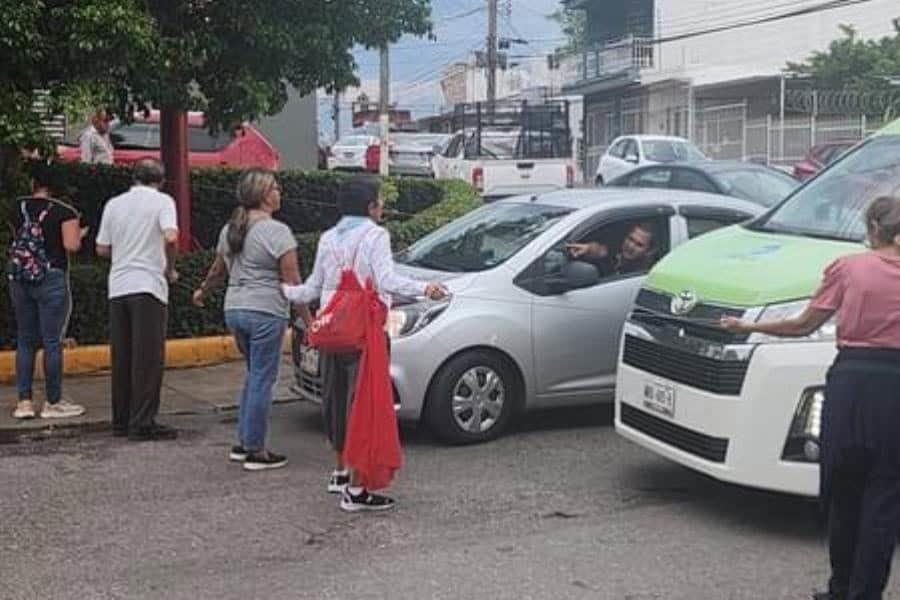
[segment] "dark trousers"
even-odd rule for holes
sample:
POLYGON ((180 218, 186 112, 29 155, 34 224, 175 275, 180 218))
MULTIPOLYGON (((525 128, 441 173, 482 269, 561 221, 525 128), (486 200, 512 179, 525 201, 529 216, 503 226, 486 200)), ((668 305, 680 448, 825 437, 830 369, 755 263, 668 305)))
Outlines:
POLYGON ((891 562, 900 531, 900 352, 872 350, 842 350, 828 377, 822 427, 822 495, 829 512, 829 544, 832 572, 829 588, 835 600, 880 600, 888 580, 891 562))
POLYGON ((159 411, 164 362, 164 350, 167 316, 167 306, 150 294, 135 294, 112 299, 110 303, 111 350, 112 360, 112 420, 114 429, 134 431, 152 425, 159 411))

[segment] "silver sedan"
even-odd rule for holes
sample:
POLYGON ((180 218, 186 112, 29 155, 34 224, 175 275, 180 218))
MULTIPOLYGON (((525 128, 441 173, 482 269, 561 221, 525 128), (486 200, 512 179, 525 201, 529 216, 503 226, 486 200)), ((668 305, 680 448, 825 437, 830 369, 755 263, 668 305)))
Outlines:
MULTIPOLYGON (((484 442, 501 434, 521 410, 612 402, 621 329, 647 271, 672 248, 708 231, 746 221, 764 210, 756 204, 716 195, 672 190, 609 189, 560 191, 540 196, 512 198, 487 205, 451 223, 396 256, 400 271, 424 281, 443 280, 452 294, 442 302, 400 298, 391 312, 388 325, 392 341, 391 373, 398 417, 412 421, 425 420, 440 439, 450 443, 484 442)), ((307 400, 321 401, 321 370, 318 352, 301 344, 302 335, 295 335, 294 357, 298 393, 307 400)))

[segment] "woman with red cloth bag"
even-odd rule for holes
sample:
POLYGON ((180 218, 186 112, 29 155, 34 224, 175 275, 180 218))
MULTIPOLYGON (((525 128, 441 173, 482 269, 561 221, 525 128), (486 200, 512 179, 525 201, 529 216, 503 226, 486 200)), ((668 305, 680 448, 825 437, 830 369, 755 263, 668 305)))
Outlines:
POLYGON ((313 271, 306 282, 299 286, 283 286, 285 297, 297 304, 308 304, 319 299, 323 307, 310 328, 310 342, 322 351, 323 371, 323 408, 328 437, 336 453, 336 468, 328 482, 328 492, 341 494, 341 508, 348 512, 391 509, 394 505, 392 498, 369 492, 387 487, 402 461, 389 372, 388 344, 384 329, 392 294, 412 298, 423 296, 437 300, 446 296, 446 289, 439 283, 428 284, 403 277, 395 272, 388 231, 376 224, 383 218, 384 204, 378 179, 358 175, 342 186, 338 193, 338 207, 343 217, 335 227, 325 232, 320 239, 313 271))

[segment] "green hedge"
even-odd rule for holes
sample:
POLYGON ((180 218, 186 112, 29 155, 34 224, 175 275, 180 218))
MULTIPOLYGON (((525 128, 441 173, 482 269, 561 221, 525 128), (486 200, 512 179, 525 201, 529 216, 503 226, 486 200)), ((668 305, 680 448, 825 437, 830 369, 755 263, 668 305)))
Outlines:
MULTIPOLYGON (((214 294, 208 301, 205 309, 197 309, 191 303, 191 295, 205 274, 214 257, 214 252, 207 250, 180 256, 176 265, 182 279, 171 288, 168 335, 171 339, 224 333, 222 306, 223 293, 214 294)), ((74 259, 70 274, 73 297, 73 310, 67 335, 81 344, 103 343, 108 340, 107 263, 93 257, 74 259)), ((399 179, 397 204, 413 196, 403 188, 409 184, 409 189, 437 189, 440 193, 436 203, 431 197, 421 201, 431 205, 417 215, 405 219, 390 218, 386 225, 391 232, 395 249, 402 249, 420 237, 479 206, 482 202, 472 188, 463 182, 430 182, 423 188, 420 183, 408 184, 399 179)), ((12 348, 15 343, 15 321, 4 277, 0 292, 0 348, 12 348)), ((301 266, 305 275, 311 267, 317 245, 318 231, 298 235, 301 266)))
MULTIPOLYGON (((331 227, 337 221, 336 190, 346 175, 324 172, 280 171, 278 176, 283 192, 282 210, 277 216, 298 233, 315 232, 331 227)), ((131 184, 131 170, 122 166, 88 165, 77 163, 56 163, 53 168, 53 190, 81 211, 93 235, 97 231, 103 206, 108 199, 127 190, 131 184)), ((214 247, 219 231, 228 219, 236 204, 235 191, 241 171, 232 169, 195 169, 191 171, 192 233, 200 248, 214 247)), ((386 197, 389 209, 397 212, 396 218, 408 218, 440 202, 444 195, 442 184, 429 179, 391 178, 386 181, 386 197)))

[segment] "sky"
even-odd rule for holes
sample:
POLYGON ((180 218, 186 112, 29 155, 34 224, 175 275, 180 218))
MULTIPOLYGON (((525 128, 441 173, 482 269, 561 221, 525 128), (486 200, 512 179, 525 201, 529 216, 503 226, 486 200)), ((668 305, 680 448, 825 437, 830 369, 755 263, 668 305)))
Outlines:
MULTIPOLYGON (((487 34, 487 0, 432 0, 432 7, 435 41, 406 36, 391 48, 392 101, 397 103, 399 108, 412 110, 415 118, 437 113, 443 103, 439 83, 443 68, 450 63, 463 60, 474 50, 484 48, 487 34)), ((498 30, 501 37, 521 38, 529 41, 528 45, 514 45, 509 53, 524 56, 517 61, 545 60, 545 55, 562 42, 560 28, 546 17, 558 8, 560 0, 498 0, 500 9, 498 30)), ((377 52, 360 49, 355 53, 362 88, 375 101, 378 96, 379 57, 377 52)), ((330 98, 320 98, 319 106, 320 131, 323 138, 330 139, 333 128, 330 98)), ((356 98, 344 97, 342 114, 343 130, 349 129, 350 101, 356 98)))

